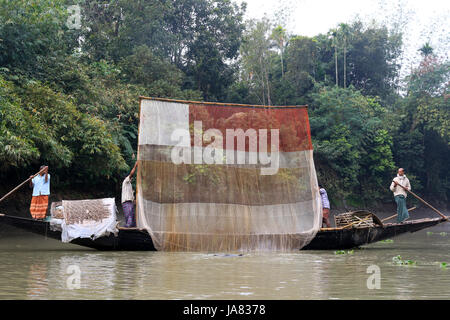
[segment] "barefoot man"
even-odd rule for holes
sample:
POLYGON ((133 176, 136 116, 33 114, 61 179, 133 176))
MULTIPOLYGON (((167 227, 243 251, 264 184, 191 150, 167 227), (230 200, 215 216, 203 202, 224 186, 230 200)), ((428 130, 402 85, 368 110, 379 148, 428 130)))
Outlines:
POLYGON ((325 222, 326 227, 328 228, 332 227, 331 226, 329 218, 330 208, 330 203, 327 194, 326 190, 319 184, 319 191, 321 196, 323 212, 322 225, 322 227, 325 222))
POLYGON ((131 180, 135 172, 138 163, 137 160, 130 173, 124 180, 122 184, 122 196, 121 200, 124 214, 125 218, 125 227, 136 227, 135 213, 134 206, 134 199, 133 188, 131 182, 131 180))
POLYGON ((40 173, 30 180, 30 185, 33 189, 32 198, 30 208, 30 212, 33 219, 41 220, 45 218, 48 206, 48 200, 50 193, 50 175, 48 172, 48 166, 40 166, 40 173))
POLYGON ((393 192, 395 201, 397 205, 397 222, 400 223, 409 218, 409 214, 406 206, 406 202, 407 192, 400 186, 402 186, 408 190, 411 190, 411 186, 409 180, 404 173, 404 169, 399 167, 397 177, 394 178, 389 189, 393 192))

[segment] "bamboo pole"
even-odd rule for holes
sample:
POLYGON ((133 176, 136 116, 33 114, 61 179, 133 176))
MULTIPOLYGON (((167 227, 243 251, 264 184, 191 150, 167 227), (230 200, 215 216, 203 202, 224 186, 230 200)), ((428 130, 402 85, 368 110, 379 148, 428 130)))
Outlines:
POLYGON ((30 177, 26 180, 24 181, 20 184, 5 195, 0 199, 0 203, 2 201, 10 195, 16 191, 26 183, 30 180, 32 179, 46 169, 47 168, 42 168, 39 172, 34 175, 30 177))
POLYGON ((425 204, 429 207, 434 211, 440 215, 443 219, 447 220, 450 218, 443 214, 438 210, 424 200, 414 193, 398 183, 394 181, 393 180, 394 184, 395 184, 401 187, 406 191, 410 193, 419 200, 425 204))
POLYGON ((339 229, 344 229, 349 227, 357 223, 360 223, 370 219, 371 217, 372 219, 372 215, 369 215, 363 219, 360 219, 344 226, 337 228, 337 229, 341 230, 339 229))
MULTIPOLYGON (((391 219, 399 215, 397 214, 394 215, 381 220, 381 222, 383 222, 391 219)), ((413 208, 408 209, 408 212, 416 209, 416 207, 411 207, 413 208)))

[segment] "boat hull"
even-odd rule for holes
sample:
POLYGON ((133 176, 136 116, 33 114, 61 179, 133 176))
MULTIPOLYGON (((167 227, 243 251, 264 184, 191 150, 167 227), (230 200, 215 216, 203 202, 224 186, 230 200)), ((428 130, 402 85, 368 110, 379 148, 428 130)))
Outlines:
POLYGON ((410 232, 414 232, 434 226, 445 221, 444 219, 438 218, 426 219, 414 220, 398 224, 399 223, 388 224, 381 226, 358 228, 352 228, 340 230, 327 230, 318 232, 316 236, 303 250, 330 250, 349 249, 391 238, 410 232))
MULTIPOLYGON (((73 240, 69 243, 104 251, 112 250, 115 251, 156 251, 151 238, 149 234, 144 230, 119 228, 117 235, 112 234, 95 239, 87 238, 79 238, 73 240)), ((3 215, 4 216, 0 216, 0 222, 4 223, 8 225, 50 238, 58 240, 61 240, 61 231, 54 231, 50 229, 50 223, 45 221, 39 221, 26 218, 3 215)))
MULTIPOLYGON (((414 220, 399 224, 394 223, 380 226, 361 228, 353 228, 338 230, 327 230, 319 231, 314 239, 306 246, 301 250, 330 250, 349 249, 372 243, 394 237, 409 232, 414 232, 434 226, 447 220, 440 218, 426 219, 414 220)), ((141 230, 134 228, 119 228, 117 235, 112 234, 95 239, 85 238, 74 239, 70 243, 86 247, 105 251, 109 250, 118 251, 156 251, 150 235, 145 230, 141 230)), ((37 234, 50 238, 61 240, 61 231, 51 231, 49 222, 39 221, 31 219, 4 215, 0 215, 0 222, 37 234)))

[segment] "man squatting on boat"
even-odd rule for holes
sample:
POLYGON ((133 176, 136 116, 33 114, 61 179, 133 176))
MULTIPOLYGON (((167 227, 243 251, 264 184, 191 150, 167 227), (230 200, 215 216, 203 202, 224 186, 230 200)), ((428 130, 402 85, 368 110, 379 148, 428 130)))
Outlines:
POLYGON ((50 193, 50 175, 48 172, 48 166, 42 165, 40 168, 40 173, 30 180, 30 187, 33 188, 32 198, 30 208, 30 212, 33 219, 41 220, 45 219, 48 206, 48 201, 50 193))
POLYGON ((125 218, 125 227, 136 227, 135 212, 134 203, 135 203, 134 199, 133 188, 131 182, 131 180, 135 172, 138 163, 137 160, 130 173, 124 180, 122 184, 122 192, 121 201, 124 214, 125 218))
POLYGON ((330 208, 330 203, 327 194, 326 190, 319 184, 319 190, 321 197, 323 211, 322 214, 323 215, 322 222, 322 226, 325 222, 327 228, 330 228, 331 226, 329 218, 330 208))
POLYGON ((390 186, 390 190, 393 192, 395 201, 397 205, 397 222, 400 223, 409 218, 409 214, 406 205, 406 201, 407 193, 401 186, 405 187, 409 191, 411 190, 411 186, 409 180, 404 173, 404 169, 399 167, 397 177, 394 178, 390 186))

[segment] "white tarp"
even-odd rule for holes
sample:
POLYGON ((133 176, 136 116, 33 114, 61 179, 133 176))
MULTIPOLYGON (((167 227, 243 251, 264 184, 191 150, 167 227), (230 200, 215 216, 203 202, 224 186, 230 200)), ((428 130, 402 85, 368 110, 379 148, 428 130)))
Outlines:
POLYGON ((53 219, 50 223, 53 229, 57 229, 61 228, 62 234, 62 242, 66 243, 78 238, 87 238, 96 239, 100 237, 109 235, 111 233, 117 234, 116 207, 114 198, 104 198, 106 199, 62 201, 62 205, 64 212, 64 219, 53 219))

